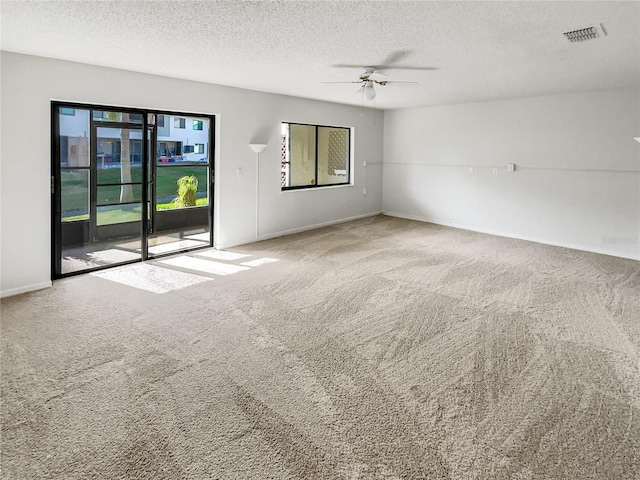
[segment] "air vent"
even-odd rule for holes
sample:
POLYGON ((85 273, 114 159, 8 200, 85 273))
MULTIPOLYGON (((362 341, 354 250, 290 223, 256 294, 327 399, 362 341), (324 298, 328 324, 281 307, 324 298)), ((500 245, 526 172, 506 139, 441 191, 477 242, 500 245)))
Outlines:
POLYGON ((565 37, 571 42, 581 42, 598 38, 598 37, 605 36, 606 34, 601 26, 592 26, 564 33, 565 37))

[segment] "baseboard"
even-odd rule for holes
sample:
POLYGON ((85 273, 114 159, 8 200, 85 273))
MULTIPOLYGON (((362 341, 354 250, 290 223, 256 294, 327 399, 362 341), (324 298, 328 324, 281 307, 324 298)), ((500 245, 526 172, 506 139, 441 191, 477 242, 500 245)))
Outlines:
POLYGON ((624 252, 620 252, 615 250, 579 244, 571 243, 556 242, 538 238, 519 235, 506 232, 480 228, 463 224, 459 224, 451 222, 440 221, 420 216, 404 214, 395 212, 383 211, 383 215, 435 224, 455 228, 504 237, 528 241, 548 245, 561 247, 618 257, 635 260, 640 260, 640 252, 635 255, 624 252))
POLYGON ((0 298, 8 297, 30 292, 47 288, 51 288, 52 284, 51 280, 46 282, 43 282, 35 284, 29 285, 24 286, 11 289, 3 290, 0 291, 0 298))
POLYGON ((238 246, 275 238, 330 226, 379 215, 384 212, 379 211, 359 215, 321 223, 299 227, 293 229, 285 230, 247 239, 234 242, 214 245, 216 249, 221 250, 238 246))

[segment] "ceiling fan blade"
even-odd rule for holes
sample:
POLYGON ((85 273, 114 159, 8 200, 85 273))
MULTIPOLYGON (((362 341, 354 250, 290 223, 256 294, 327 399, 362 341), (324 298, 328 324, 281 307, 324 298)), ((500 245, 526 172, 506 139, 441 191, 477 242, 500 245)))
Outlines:
POLYGON ((376 68, 378 68, 382 70, 391 69, 408 70, 425 71, 429 71, 438 70, 438 68, 436 67, 409 66, 396 65, 381 65, 376 68))
POLYGON ((363 90, 365 86, 364 83, 362 86, 358 88, 358 90, 354 93, 362 93, 363 90))
POLYGON ((377 83, 388 84, 400 84, 398 83, 407 84, 417 84, 420 82, 410 81, 385 81, 381 82, 377 82, 377 83))
POLYGON ((359 64, 360 65, 344 64, 335 64, 331 66, 337 68, 355 68, 362 69, 363 67, 363 65, 359 64))
POLYGON ((330 81, 328 82, 322 82, 320 83, 327 84, 347 84, 362 83, 359 81, 330 81))
POLYGON ((400 61, 410 54, 412 50, 397 50, 399 51, 392 52, 384 59, 383 64, 387 65, 396 63, 400 61))

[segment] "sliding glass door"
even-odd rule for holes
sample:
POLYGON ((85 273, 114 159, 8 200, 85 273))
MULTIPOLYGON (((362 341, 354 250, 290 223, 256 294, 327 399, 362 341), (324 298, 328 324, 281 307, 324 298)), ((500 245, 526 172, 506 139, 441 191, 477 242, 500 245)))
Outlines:
POLYGON ((210 159, 210 150, 211 122, 209 118, 201 117, 157 114, 155 118, 156 124, 156 133, 152 150, 155 154, 150 163, 151 175, 150 204, 152 223, 150 231, 148 252, 150 257, 187 249, 196 248, 209 245, 211 233, 210 215, 212 175, 210 159))
POLYGON ((55 278, 150 258, 156 256, 212 245, 212 197, 213 175, 210 159, 213 148, 211 138, 213 119, 209 117, 55 103, 52 107, 52 202, 53 257, 52 274, 55 278))

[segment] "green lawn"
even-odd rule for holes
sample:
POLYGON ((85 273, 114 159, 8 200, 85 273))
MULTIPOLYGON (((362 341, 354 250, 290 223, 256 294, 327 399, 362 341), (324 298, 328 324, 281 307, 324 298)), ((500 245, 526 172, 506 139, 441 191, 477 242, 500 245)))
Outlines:
MULTIPOLYGON (((138 221, 141 219, 141 207, 138 205, 124 205, 120 208, 112 207, 109 210, 97 212, 97 224, 102 225, 138 221)), ((74 215, 63 217, 63 221, 68 222, 72 221, 85 220, 89 219, 89 213, 86 214, 74 215)), ((170 202, 156 205, 157 210, 167 210, 180 208, 177 203, 170 202)), ((205 206, 209 203, 206 198, 196 199, 196 206, 205 206)))
MULTIPOLYGON (((170 203, 156 204, 156 209, 159 210, 167 210, 171 209, 180 208, 177 203, 169 202, 170 203)), ((206 198, 198 198, 200 199, 196 199, 196 206, 204 206, 208 205, 208 199, 206 198)))
POLYGON ((105 225, 128 222, 137 221, 141 221, 141 207, 129 205, 118 209, 103 211, 97 213, 97 225, 105 225))
MULTIPOLYGON (((167 166, 158 166, 157 171, 156 185, 158 201, 165 203, 176 196, 178 178, 189 175, 195 175, 199 182, 198 193, 206 206, 207 186, 208 182, 207 175, 208 166, 180 166, 171 165, 167 166)), ((89 174, 87 170, 66 170, 62 169, 62 212, 74 212, 86 210, 89 202, 88 193, 89 174)), ((98 205, 118 203, 120 198, 120 186, 100 186, 100 184, 119 183, 121 173, 119 168, 98 169, 98 205)), ((132 182, 141 182, 141 166, 132 166, 131 171, 132 182)), ((140 200, 142 196, 141 185, 133 185, 134 200, 140 200)), ((76 215, 74 219, 80 219, 81 215, 76 215)))
MULTIPOLYGON (((138 205, 124 205, 120 208, 114 207, 115 208, 104 211, 97 211, 97 225, 105 225, 128 222, 137 221, 141 221, 141 207, 138 205)), ((68 222, 82 220, 87 220, 89 217, 89 213, 77 215, 67 216, 62 219, 64 222, 68 222)))

